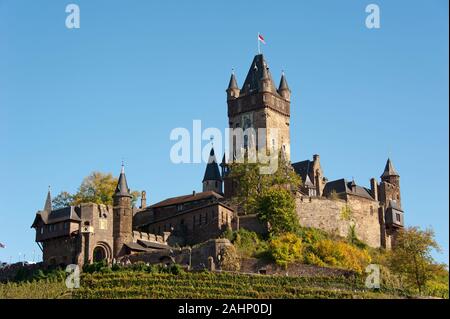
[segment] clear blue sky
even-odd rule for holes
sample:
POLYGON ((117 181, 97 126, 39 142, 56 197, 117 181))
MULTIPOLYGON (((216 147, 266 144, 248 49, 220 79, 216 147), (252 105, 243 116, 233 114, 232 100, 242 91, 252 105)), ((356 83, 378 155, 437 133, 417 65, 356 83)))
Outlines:
POLYGON ((291 137, 293 161, 302 160, 320 153, 325 175, 330 179, 354 177, 358 184, 369 187, 369 178, 380 176, 389 155, 401 176, 402 197, 407 225, 432 226, 445 252, 435 255, 438 260, 448 263, 449 189, 448 103, 448 1, 375 1, 381 7, 381 29, 371 31, 365 27, 365 8, 371 1, 89 1, 44 1, 0 0, 0 242, 6 244, 6 249, 0 249, 0 261, 17 260, 21 252, 30 260, 34 249, 39 260, 40 255, 30 226, 37 210, 43 207, 48 185, 52 185, 53 195, 62 190, 75 191, 84 176, 95 170, 119 174, 121 158, 125 158, 128 182, 131 188, 146 191, 151 202, 201 189, 205 164, 173 165, 169 158, 171 130, 176 127, 191 128, 193 119, 201 119, 204 127, 224 128, 227 124, 226 99, 225 91, 233 66, 241 85, 256 50, 256 34, 261 31, 267 42, 263 49, 276 82, 284 68, 292 93, 291 137), (79 5, 81 10, 81 29, 70 30, 65 27, 65 6, 71 2, 79 5))

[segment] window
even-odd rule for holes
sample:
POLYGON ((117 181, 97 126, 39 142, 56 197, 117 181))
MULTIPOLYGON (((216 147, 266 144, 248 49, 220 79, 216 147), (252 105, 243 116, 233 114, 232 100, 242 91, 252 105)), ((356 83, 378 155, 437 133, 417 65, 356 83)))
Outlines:
POLYGON ((183 210, 183 206, 184 205, 180 204, 178 205, 177 206, 177 211, 179 212, 183 210))
POLYGON ((400 214, 396 213, 396 220, 399 224, 401 222, 401 218, 400 214))
POLYGON ((44 226, 40 227, 40 234, 43 234, 44 232, 44 227, 42 227, 44 226))
POLYGON ((370 206, 370 215, 372 216, 374 212, 373 207, 374 206, 370 206))

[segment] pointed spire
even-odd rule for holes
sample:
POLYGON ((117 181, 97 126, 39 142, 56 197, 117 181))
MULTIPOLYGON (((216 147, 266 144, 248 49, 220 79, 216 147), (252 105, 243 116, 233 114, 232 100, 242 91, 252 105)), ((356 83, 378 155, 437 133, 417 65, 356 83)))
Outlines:
POLYGON ((264 88, 261 85, 262 80, 269 82, 266 89, 272 92, 276 92, 276 90, 267 64, 262 54, 257 54, 254 58, 246 77, 243 85, 241 89, 241 95, 245 95, 250 94, 255 92, 259 92, 264 88))
POLYGON ((51 212, 52 208, 52 200, 51 195, 50 186, 48 186, 48 191, 44 207, 44 211, 51 212))
POLYGON ((286 90, 290 91, 289 86, 288 86, 284 71, 283 70, 280 82, 278 91, 281 92, 282 90, 286 90))
POLYGON ((399 175, 396 171, 390 159, 391 158, 388 158, 383 174, 382 173, 381 178, 392 176, 399 176, 399 175))
POLYGON ((126 196, 131 197, 129 188, 128 187, 126 178, 125 173, 124 164, 122 160, 121 172, 118 181, 118 183, 116 187, 114 196, 126 196))
POLYGON ((215 156, 214 149, 212 146, 210 153, 203 180, 203 182, 209 180, 215 180, 220 181, 222 180, 218 164, 217 163, 216 157, 215 156))
POLYGON ((230 79, 228 87, 229 91, 231 89, 239 89, 235 75, 234 70, 235 69, 232 69, 232 73, 230 79))

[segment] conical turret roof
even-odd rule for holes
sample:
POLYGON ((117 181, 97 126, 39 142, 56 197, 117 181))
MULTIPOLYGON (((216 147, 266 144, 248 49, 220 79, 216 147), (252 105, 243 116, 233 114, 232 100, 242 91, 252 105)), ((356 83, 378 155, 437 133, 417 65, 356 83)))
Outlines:
POLYGON ((228 87, 229 91, 231 89, 239 89, 236 78, 234 72, 232 72, 229 83, 228 87))
POLYGON ((119 177, 117 186, 116 187, 114 196, 126 196, 131 197, 129 188, 128 187, 124 169, 124 165, 122 164, 121 172, 119 177))
POLYGON ((394 167, 390 158, 388 158, 383 174, 382 173, 381 178, 385 177, 394 176, 399 176, 399 175, 396 171, 394 167))
POLYGON ((278 91, 281 92, 282 90, 286 90, 290 91, 284 72, 283 71, 281 78, 278 91))
POLYGON ((222 179, 215 155, 214 150, 214 148, 211 148, 210 154, 206 168, 203 180, 203 182, 209 180, 214 180, 221 181, 222 179))
POLYGON ((45 203, 44 207, 44 211, 51 212, 52 208, 52 200, 51 196, 50 187, 49 187, 45 203))

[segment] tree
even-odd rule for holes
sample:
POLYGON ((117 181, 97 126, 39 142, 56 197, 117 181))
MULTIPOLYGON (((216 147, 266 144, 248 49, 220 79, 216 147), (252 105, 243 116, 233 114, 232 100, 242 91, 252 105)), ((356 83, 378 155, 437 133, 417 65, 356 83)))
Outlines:
POLYGON ((61 191, 57 196, 53 198, 52 203, 52 207, 53 209, 57 209, 65 207, 72 205, 71 204, 74 200, 74 196, 71 194, 65 191, 61 191))
POLYGON ((417 227, 409 227, 399 231, 395 247, 390 253, 388 259, 389 268, 403 278, 409 286, 417 288, 421 295, 428 280, 432 279, 437 266, 431 255, 432 249, 441 250, 434 238, 434 231, 431 229, 421 230, 417 227))
POLYGON ((299 228, 299 224, 296 212, 295 200, 290 191, 280 187, 272 187, 261 194, 256 200, 256 208, 259 220, 269 224, 271 234, 276 235, 288 232, 296 232, 299 228))
MULTIPOLYGON (((93 172, 90 175, 84 178, 80 186, 74 195, 64 191, 57 195, 52 202, 54 209, 60 208, 71 205, 78 205, 82 203, 94 203, 99 204, 112 205, 114 192, 118 182, 118 179, 114 177, 111 173, 93 172)), ((135 204, 139 195, 139 191, 131 191, 132 199, 132 204, 135 204)))
POLYGON ((231 201, 242 210, 244 214, 251 214, 257 212, 256 207, 259 196, 269 189, 275 186, 279 186, 284 187, 292 192, 296 192, 301 185, 301 178, 295 172, 287 161, 280 154, 278 162, 278 168, 274 174, 261 174, 260 171, 261 165, 257 163, 234 163, 230 164, 230 178, 236 182, 237 190, 231 201))

